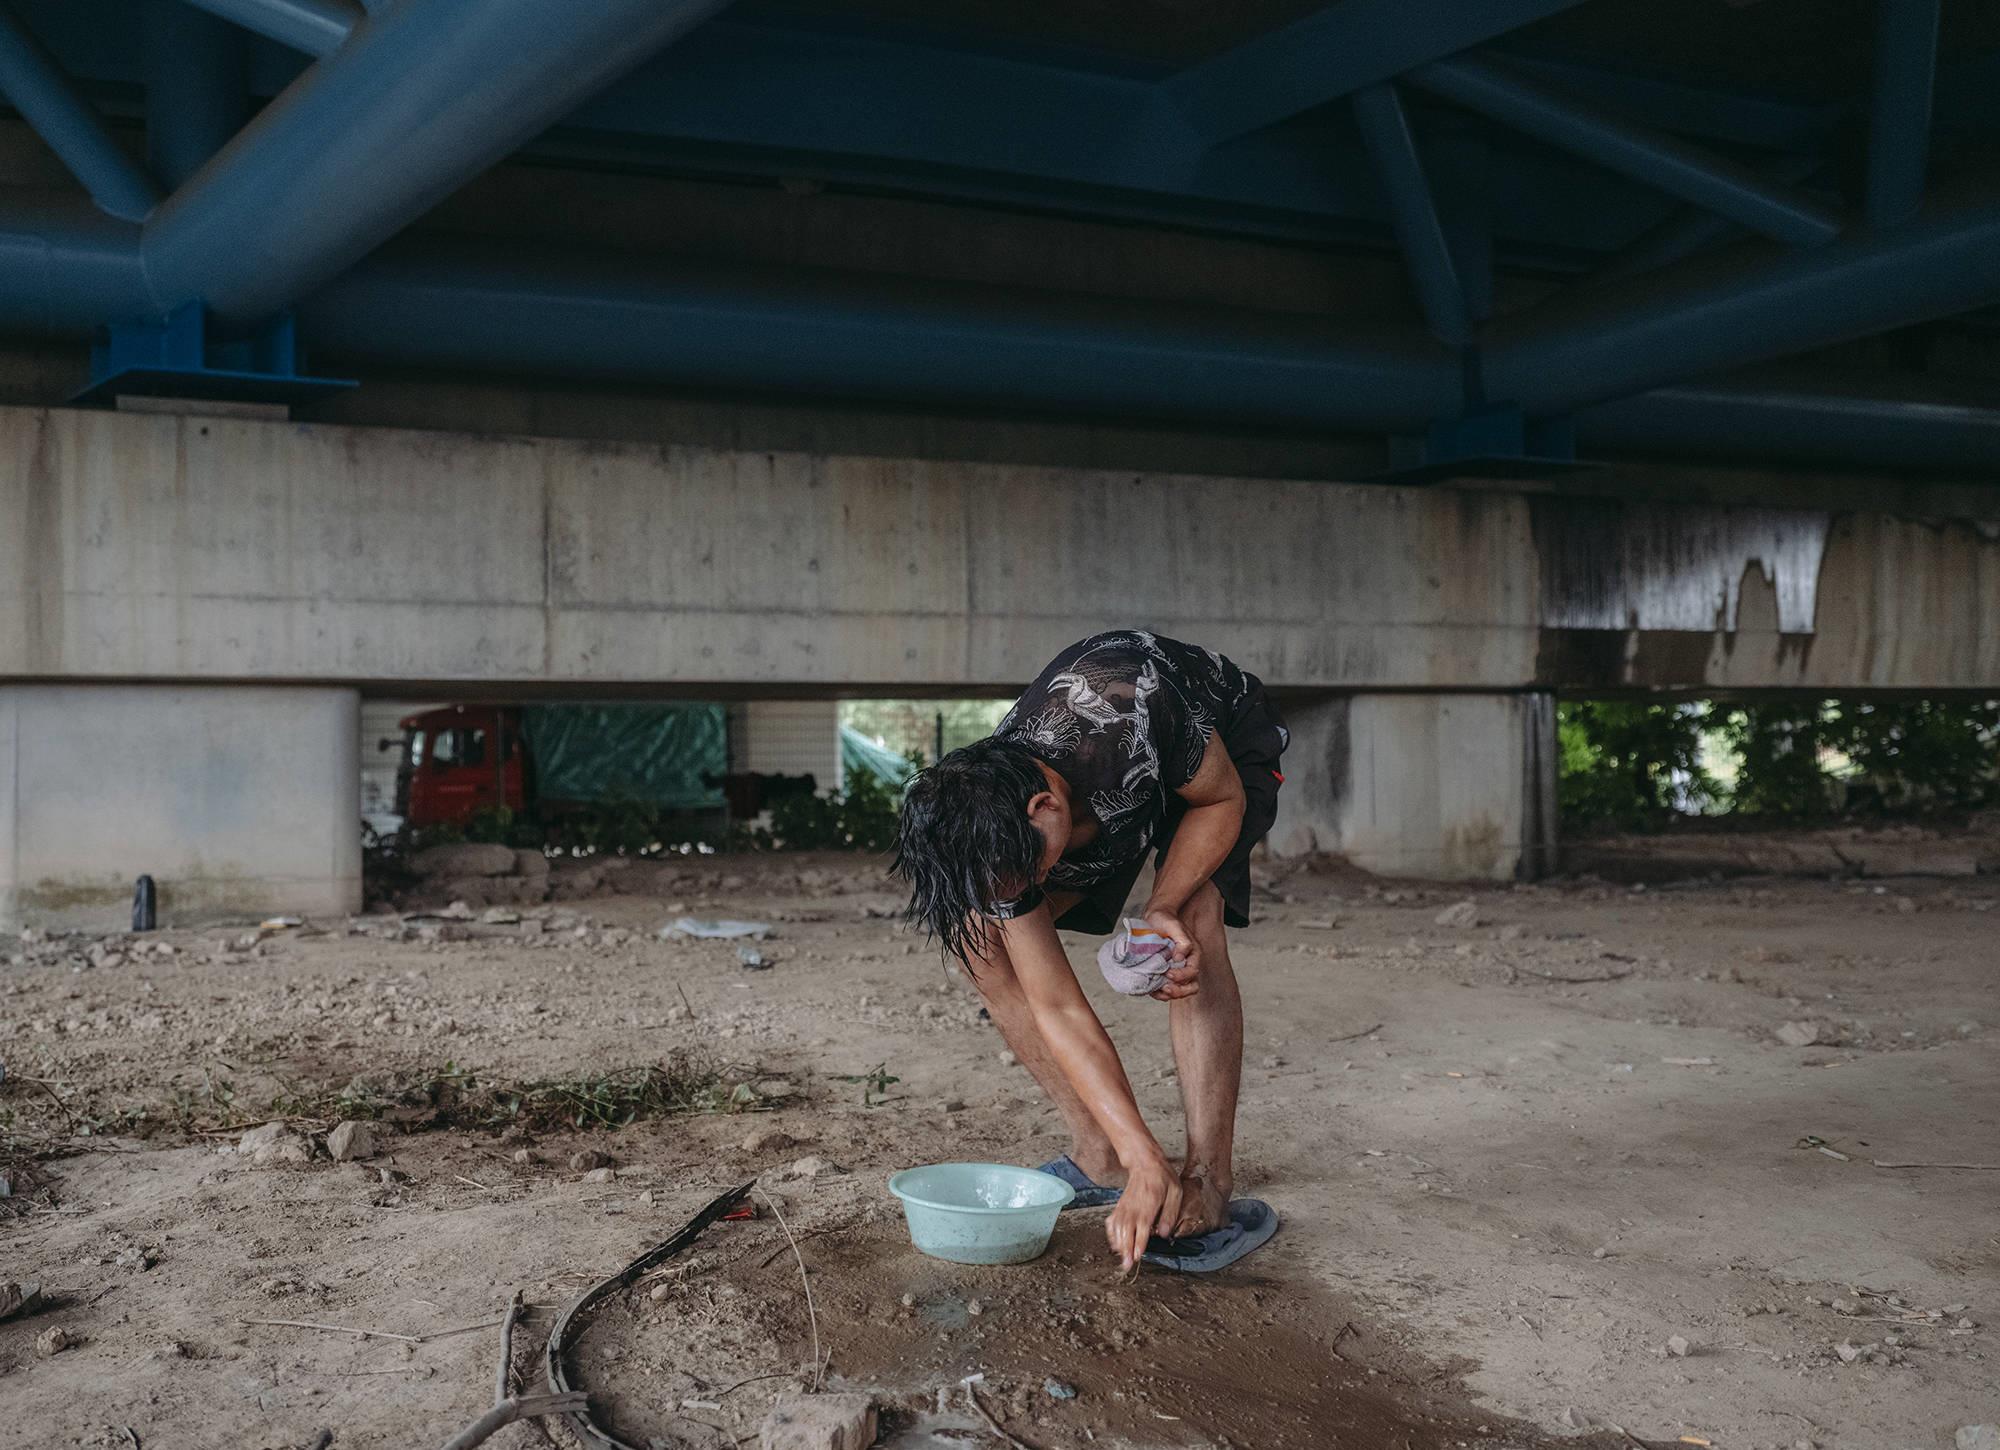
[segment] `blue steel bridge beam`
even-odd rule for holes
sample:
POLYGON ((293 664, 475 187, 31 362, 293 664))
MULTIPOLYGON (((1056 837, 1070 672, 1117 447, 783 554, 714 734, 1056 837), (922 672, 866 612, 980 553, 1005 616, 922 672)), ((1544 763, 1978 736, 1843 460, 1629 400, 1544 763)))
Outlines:
POLYGON ((248 74, 249 36, 241 30, 180 0, 151 0, 145 7, 145 108, 149 170, 168 187, 177 187, 217 153, 240 129, 249 115, 248 74))
POLYGON ((1408 79, 1432 93, 1554 146, 1731 218, 1750 229, 1796 245, 1820 245, 1832 240, 1842 228, 1838 216, 1812 199, 1770 186, 1749 169, 1702 152, 1675 138, 1638 127, 1608 113, 1546 92, 1514 76, 1504 65, 1482 60, 1459 59, 1429 64, 1410 73, 1408 79))
POLYGON ((353 0, 188 0, 203 9, 248 30, 315 57, 323 57, 338 49, 365 14, 353 0))
POLYGON ((1210 142, 1221 141, 1291 117, 1575 6, 1581 0, 1343 0, 1180 72, 1162 84, 1163 93, 1200 136, 1210 142))
POLYGON ((1866 214, 1871 227, 1898 225, 1916 212, 1923 195, 1931 123, 1941 0, 1878 0, 1877 44, 1869 135, 1866 214))
POLYGON ((1389 200, 1392 223, 1423 312, 1432 333, 1448 346, 1462 346, 1470 340, 1472 323, 1455 256, 1442 223, 1408 117, 1393 84, 1384 82, 1357 91, 1352 103, 1369 154, 1389 200))
POLYGON ((159 189, 139 165, 118 146, 90 106, 75 91, 45 48, 9 9, 0 4, 0 91, 85 188, 95 203, 108 214, 129 221, 145 217, 161 199, 159 189))
POLYGON ((1553 413, 2000 303, 2000 177, 1940 192, 1914 219, 1886 232, 1862 231, 1808 252, 1787 251, 1756 240, 1615 286, 1572 290, 1533 309, 1500 319, 1483 335, 1482 372, 1490 397, 1517 403, 1533 415, 1553 413))
MULTIPOLYGON (((1726 241, 1739 239, 1743 231, 1733 220, 1702 208, 1689 206, 1648 231, 1594 269, 1579 285, 1589 286, 1630 277, 1671 265, 1726 241)), ((1805 183, 1824 168, 1825 163, 1815 157, 1793 155, 1766 169, 1770 180, 1783 186, 1805 183)))
POLYGON ((349 267, 444 196, 559 120, 634 66, 723 7, 727 0, 403 0, 360 25, 340 50, 309 69, 150 217, 143 231, 142 256, 156 313, 165 314, 198 299, 224 324, 252 325, 282 310, 349 267))
MULTIPOLYGON (((317 344, 347 356, 420 366, 611 378, 671 387, 737 388, 804 395, 1351 432, 1410 431, 1456 409, 1461 380, 1457 359, 1415 329, 1371 336, 1316 320, 1229 308, 1176 308, 999 288, 898 283, 876 277, 678 264, 670 270, 640 258, 411 240, 394 243, 301 304, 298 316, 317 344)), ((1661 390, 1575 415, 1579 438, 1596 446, 1643 452, 1810 458, 1903 467, 1991 470, 2000 438, 2000 409, 1902 396, 1727 379, 1661 390)), ((135 227, 107 218, 74 196, 0 191, 0 331, 79 339, 107 318, 138 316, 148 304, 135 227)), ((2000 259, 1975 273, 1957 267, 1980 247, 2000 258, 2000 196, 1986 216, 1915 224, 1948 232, 1902 253, 1914 269, 1945 263, 1956 282, 1918 300, 1953 312, 2000 291, 2000 259)), ((1809 310, 1817 289, 1838 298, 1854 273, 1841 245, 1793 261, 1791 294, 1809 310)), ((1795 349, 1834 339, 1793 331, 1783 341, 1795 349)), ((1540 401, 1559 412, 1565 400, 1552 392, 1540 401)), ((1700 306, 1684 281, 1682 301, 1700 306)))

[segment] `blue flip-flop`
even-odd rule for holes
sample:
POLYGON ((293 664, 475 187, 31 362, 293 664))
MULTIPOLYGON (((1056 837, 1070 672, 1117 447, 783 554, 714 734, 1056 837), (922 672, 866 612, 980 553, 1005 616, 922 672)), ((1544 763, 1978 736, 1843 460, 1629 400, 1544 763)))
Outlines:
POLYGON ((1229 1206, 1230 1222, 1205 1234, 1176 1238, 1152 1237, 1142 1260, 1158 1267, 1189 1273, 1212 1273, 1237 1262, 1270 1240, 1278 1228, 1278 1216, 1266 1202, 1248 1198, 1233 1200, 1229 1206))
POLYGON ((1039 1171, 1058 1177, 1077 1191, 1075 1197, 1064 1210, 1104 1207, 1116 1203, 1122 1195, 1122 1189, 1096 1184, 1067 1154, 1042 1166, 1039 1171))

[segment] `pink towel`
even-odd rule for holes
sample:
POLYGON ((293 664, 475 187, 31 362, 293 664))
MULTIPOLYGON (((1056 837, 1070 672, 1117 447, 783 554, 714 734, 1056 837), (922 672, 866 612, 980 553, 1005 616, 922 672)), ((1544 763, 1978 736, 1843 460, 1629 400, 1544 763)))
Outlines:
POLYGON ((1173 963, 1170 956, 1174 942, 1141 919, 1127 917, 1118 933, 1100 947, 1097 958, 1101 972, 1113 990, 1126 995, 1147 995, 1164 985, 1173 963))

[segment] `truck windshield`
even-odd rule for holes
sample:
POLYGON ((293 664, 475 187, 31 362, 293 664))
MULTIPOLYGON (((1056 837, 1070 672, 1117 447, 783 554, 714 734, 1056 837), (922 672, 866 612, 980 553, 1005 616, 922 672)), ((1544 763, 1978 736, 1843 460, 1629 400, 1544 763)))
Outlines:
POLYGON ((432 759, 438 766, 476 766, 484 763, 486 756, 486 731, 478 728, 458 728, 438 732, 432 744, 432 759))

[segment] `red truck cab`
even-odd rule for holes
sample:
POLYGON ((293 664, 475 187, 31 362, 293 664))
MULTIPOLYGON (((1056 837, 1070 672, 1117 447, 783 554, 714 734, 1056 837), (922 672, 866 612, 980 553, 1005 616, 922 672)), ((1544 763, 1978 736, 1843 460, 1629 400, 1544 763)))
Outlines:
POLYGON ((431 710, 402 719, 403 755, 397 782, 397 810, 409 829, 466 824, 481 810, 502 807, 519 813, 526 802, 525 756, 520 711, 505 707, 466 705, 431 710))

